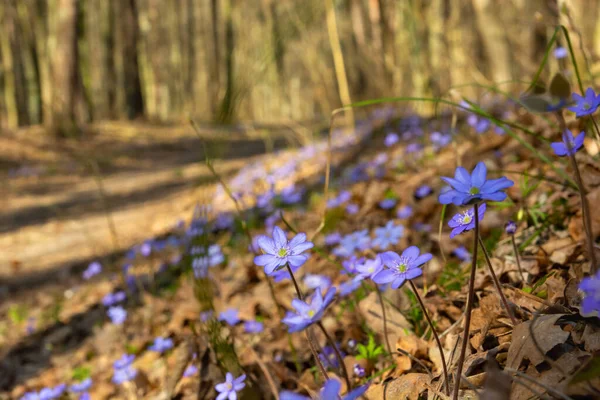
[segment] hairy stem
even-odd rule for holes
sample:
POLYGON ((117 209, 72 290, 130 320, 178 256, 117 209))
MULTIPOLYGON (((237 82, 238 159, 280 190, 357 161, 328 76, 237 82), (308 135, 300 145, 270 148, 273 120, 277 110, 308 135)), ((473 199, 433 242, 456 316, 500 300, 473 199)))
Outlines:
MULTIPOLYGON (((500 298, 503 305, 514 326, 518 323, 517 322, 510 308, 507 300, 503 292, 499 281, 492 266, 490 258, 486 248, 480 236, 479 239, 479 243, 483 251, 484 256, 487 264, 495 286, 500 298)), ((514 236, 513 239, 514 242, 514 236)))
POLYGON ((430 317, 428 312, 415 284, 410 279, 409 282, 414 293, 428 322, 440 352, 441 359, 443 368, 446 395, 450 394, 449 384, 449 380, 444 352, 441 342, 430 317))
POLYGON ((515 256, 518 269, 519 273, 524 285, 527 283, 521 266, 519 253, 514 235, 515 234, 511 234, 511 238, 513 249, 515 256))
POLYGON ((387 319, 386 314, 385 307, 382 294, 378 287, 376 285, 375 290, 376 291, 381 305, 383 322, 384 337, 388 353, 391 355, 392 353, 391 347, 387 333, 387 319))
MULTIPOLYGON (((576 182, 580 196, 582 209, 582 215, 583 223, 586 234, 589 257, 591 264, 591 273, 594 274, 597 270, 597 265, 594 247, 594 238, 591 226, 591 217, 585 189, 575 156, 575 152, 570 141, 565 139, 565 144, 567 148, 568 155, 575 173, 576 182)), ((561 131, 561 139, 568 128, 567 127, 562 111, 557 111, 557 115, 561 131)))
POLYGON ((471 315, 474 299, 474 285, 478 254, 479 221, 478 204, 473 204, 474 214, 474 223, 475 221, 472 263, 468 291, 467 302, 465 314, 465 322, 459 358, 457 367, 454 390, 453 393, 453 400, 458 400, 460 385, 466 352, 469 341, 471 315))
MULTIPOLYGON (((306 336, 312 353, 316 363, 325 380, 330 379, 325 368, 321 362, 318 355, 315 344, 312 339, 307 327, 306 336)), ((303 301, 304 297, 300 289, 296 279, 290 266, 286 263, 286 267, 296 290, 299 299, 303 301)))
POLYGON ((317 325, 325 336, 330 345, 333 349, 335 353, 339 363, 347 385, 349 391, 352 387, 351 380, 350 380, 348 372, 342 356, 333 338, 329 334, 326 330, 322 323, 323 322, 318 321, 317 325))

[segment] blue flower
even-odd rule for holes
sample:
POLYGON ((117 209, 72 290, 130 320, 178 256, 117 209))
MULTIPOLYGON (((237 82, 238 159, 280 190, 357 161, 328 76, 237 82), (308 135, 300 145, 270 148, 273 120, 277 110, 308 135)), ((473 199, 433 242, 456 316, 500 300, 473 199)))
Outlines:
MULTIPOLYGON (((329 369, 335 369, 339 368, 339 361, 336 352, 332 346, 326 346, 322 348, 322 352, 318 354, 319 358, 324 366, 329 369)), ((342 356, 342 358, 346 356, 339 347, 339 343, 335 345, 342 356)))
POLYGON ((347 259, 342 261, 342 266, 344 269, 340 272, 343 274, 353 274, 357 273, 356 266, 363 263, 365 259, 366 258, 362 257, 359 258, 353 255, 347 259))
POLYGON ((349 295, 358 289, 361 285, 361 283, 363 279, 359 276, 340 284, 339 287, 340 296, 345 297, 349 295))
MULTIPOLYGON (((315 400, 329 400, 340 399, 341 382, 336 379, 328 379, 315 400)), ((363 385, 355 389, 343 396, 341 396, 341 400, 356 400, 366 392, 368 388, 368 385, 363 385)), ((284 391, 280 393, 280 400, 311 400, 311 397, 301 395, 288 391, 284 391)))
POLYGON ((340 245, 333 250, 334 254, 341 257, 348 257, 352 255, 356 250, 361 251, 366 249, 370 247, 371 243, 371 239, 369 235, 368 230, 364 229, 366 230, 356 231, 350 234, 344 236, 340 242, 340 245))
POLYGON ((113 324, 118 325, 122 325, 126 319, 127 317, 127 312, 123 307, 119 306, 113 306, 115 307, 110 307, 107 311, 107 315, 111 320, 113 324))
POLYGON ((324 239, 325 243, 327 246, 331 246, 336 244, 340 242, 342 238, 341 234, 338 232, 333 232, 333 233, 326 235, 324 239))
POLYGON ((388 134, 387 134, 384 140, 384 143, 386 147, 390 147, 399 142, 399 136, 395 133, 390 133, 388 134))
POLYGON ((359 206, 357 204, 353 203, 350 203, 346 205, 345 210, 347 214, 352 215, 356 214, 359 210, 359 206))
POLYGON ((414 194, 417 199, 421 199, 431 194, 433 191, 431 187, 427 185, 421 185, 423 186, 419 186, 415 191, 415 194, 414 194))
POLYGON ((556 59, 560 59, 565 58, 567 57, 568 53, 567 49, 563 47, 558 47, 554 50, 553 54, 556 59))
POLYGON ((386 199, 385 199, 379 202, 379 207, 383 209, 390 209, 396 205, 396 199, 390 198, 386 199))
POLYGON ((162 353, 172 348, 173 346, 173 342, 171 338, 156 337, 153 343, 148 349, 155 352, 162 353))
POLYGON ((375 283, 382 284, 391 283, 391 287, 395 289, 399 288, 405 281, 413 279, 422 275, 421 265, 432 259, 432 255, 428 253, 420 255, 420 251, 416 246, 412 246, 403 251, 402 255, 389 251, 379 254, 384 265, 389 268, 381 271, 372 278, 375 283))
POLYGON ((69 389, 71 392, 78 393, 82 392, 87 391, 89 390, 92 384, 92 379, 89 377, 82 381, 71 385, 69 389))
POLYGON ((124 301, 126 297, 126 295, 124 291, 118 291, 114 293, 109 293, 103 297, 102 301, 103 305, 109 307, 120 302, 124 301))
POLYGON ((356 266, 356 271, 358 276, 362 279, 372 279, 372 277, 378 273, 383 269, 383 265, 382 260, 378 255, 373 259, 365 260, 364 264, 360 264, 356 266))
POLYGON ((293 204, 297 203, 301 201, 304 192, 302 188, 298 188, 293 184, 283 189, 280 193, 281 201, 285 204, 293 204))
POLYGON ((113 368, 116 370, 125 368, 131 365, 131 364, 135 359, 135 355, 131 354, 123 354, 120 359, 116 360, 113 364, 113 368))
POLYGON ((394 222, 390 219, 384 227, 380 227, 375 229, 375 237, 372 242, 372 245, 379 248, 383 250, 387 249, 391 245, 396 245, 403 236, 404 228, 402 225, 394 225, 394 222))
POLYGON ((115 369, 112 379, 113 383, 118 385, 132 380, 137 376, 138 371, 131 366, 129 366, 119 369, 115 369))
POLYGON ((365 376, 366 372, 365 370, 360 364, 356 363, 355 363, 353 367, 353 372, 356 377, 362 378, 365 376))
POLYGON ((244 381, 247 375, 243 374, 235 379, 230 372, 227 372, 225 382, 217 384, 214 389, 220 394, 216 398, 216 400, 237 400, 237 392, 242 390, 245 386, 244 381))
POLYGON ((281 321, 289 326, 289 332, 295 332, 300 331, 320 320, 326 309, 333 300, 335 295, 336 289, 332 286, 323 297, 319 288, 312 297, 310 304, 299 299, 292 300, 292 306, 297 312, 287 312, 285 317, 281 321))
POLYGON ((580 117, 592 114, 595 112, 600 105, 600 94, 598 97, 594 91, 591 87, 586 90, 585 97, 575 93, 572 94, 572 99, 576 103, 574 106, 568 107, 569 110, 576 113, 576 117, 580 117))
MULTIPOLYGON (((273 273, 271 276, 272 277, 274 282, 276 283, 289 279, 291 279, 290 275, 287 269, 282 269, 273 273)), ((300 266, 291 266, 292 273, 296 274, 296 271, 300 269, 300 266)))
POLYGON ((462 261, 470 261, 471 259, 471 255, 469 251, 463 246, 460 246, 453 250, 453 254, 462 261))
POLYGON ((264 324, 261 322, 253 320, 254 321, 246 321, 244 324, 244 328, 245 332, 250 333, 261 333, 264 329, 264 324))
POLYGON ((411 206, 407 205, 398 210, 396 216, 401 219, 405 219, 409 218, 412 214, 413 213, 413 209, 411 206))
POLYGON ((95 262, 90 263, 87 268, 83 273, 82 275, 85 280, 88 280, 102 271, 102 266, 99 262, 95 261, 95 262))
POLYGON ((331 279, 327 276, 315 274, 307 274, 304 278, 304 283, 307 288, 311 289, 315 289, 319 288, 323 292, 327 290, 331 285, 331 279))
POLYGON ((510 235, 514 235, 516 233, 517 229, 517 224, 513 221, 508 221, 505 226, 505 232, 510 235))
POLYGON ((66 388, 66 384, 62 384, 52 388, 44 388, 37 392, 34 391, 26 393, 21 397, 21 400, 52 400, 57 399, 61 397, 66 388))
MULTIPOLYGON (((468 208, 465 212, 457 213, 448 223, 449 227, 453 228, 449 238, 453 238, 458 235, 464 232, 471 230, 475 228, 475 224, 474 211, 472 208, 468 208)), ((486 203, 482 203, 478 206, 479 222, 482 222, 486 209, 486 203)))
POLYGON ((183 374, 183 377, 190 377, 194 376, 198 372, 198 368, 195 365, 191 364, 186 369, 183 374))
POLYGON ((219 321, 224 321, 228 324, 232 326, 235 326, 238 322, 239 324, 240 320, 238 316, 239 311, 237 309, 233 308, 229 308, 219 314, 219 321))
POLYGON ((582 310, 582 314, 585 316, 597 315, 595 316, 600 317, 600 270, 595 276, 589 277, 584 278, 580 284, 579 288, 584 294, 583 300, 581 304, 582 310))
POLYGON ((430 139, 433 145, 434 150, 436 151, 441 149, 445 147, 451 142, 452 138, 453 137, 449 134, 443 134, 439 132, 432 132, 430 136, 430 139))
POLYGON ((583 131, 576 137, 574 137, 571 131, 567 129, 562 136, 563 142, 554 142, 550 144, 555 154, 558 156, 574 155, 583 145, 585 134, 583 131), (569 151, 569 147, 571 148, 569 151))
POLYGON ((327 204, 327 208, 335 208, 340 206, 350 200, 352 196, 351 192, 344 190, 339 193, 337 197, 328 200, 327 204))
POLYGON ((483 162, 478 162, 471 175, 463 166, 456 169, 454 178, 444 177, 441 178, 453 188, 443 191, 439 197, 440 203, 445 204, 465 205, 484 200, 498 201, 502 201, 507 197, 506 193, 501 191, 507 188, 513 186, 513 182, 505 177, 497 179, 487 180, 487 168, 483 162))
POLYGON ((293 267, 298 267, 304 264, 308 260, 309 256, 303 253, 313 247, 313 243, 306 240, 306 234, 302 233, 297 234, 292 240, 288 241, 284 232, 279 227, 275 226, 273 232, 273 239, 266 236, 260 236, 257 242, 260 247, 265 254, 256 256, 254 260, 256 265, 263 266, 266 274, 271 275, 278 270, 287 264, 293 267))

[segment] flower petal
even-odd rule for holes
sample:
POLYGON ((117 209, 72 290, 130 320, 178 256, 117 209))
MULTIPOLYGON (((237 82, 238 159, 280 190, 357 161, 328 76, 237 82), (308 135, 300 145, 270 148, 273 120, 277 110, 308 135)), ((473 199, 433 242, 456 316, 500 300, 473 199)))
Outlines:
POLYGON ((275 247, 278 249, 286 245, 287 243, 287 239, 285 234, 282 229, 277 226, 275 226, 273 232, 273 238, 275 243, 275 247))
POLYGON ((320 394, 320 397, 324 399, 336 399, 338 396, 341 389, 341 382, 335 379, 331 379, 327 380, 320 394))
POLYGON ((400 261, 400 256, 396 253, 392 251, 386 251, 386 252, 379 254, 379 256, 383 264, 389 267, 393 267, 397 265, 400 261))
POLYGON ((432 259, 432 254, 428 253, 424 253, 415 259, 411 264, 412 267, 416 267, 428 262, 432 259))
POLYGON ((303 243, 306 242, 306 234, 304 233, 298 233, 289 241, 288 245, 291 249, 298 245, 303 243))
POLYGON ((419 255, 420 251, 417 246, 411 246, 409 247, 403 251, 402 256, 412 260, 416 259, 419 255))
POLYGON ((555 142, 550 144, 554 152, 557 156, 565 156, 569 153, 565 144, 561 142, 555 142))
POLYGON ((257 242, 258 246, 266 253, 271 254, 276 254, 277 250, 274 241, 270 238, 266 236, 262 235, 258 237, 257 242))
POLYGON ((261 254, 263 255, 259 255, 254 258, 254 263, 259 266, 264 266, 271 262, 275 257, 273 255, 269 254, 261 254))
POLYGON ((406 280, 406 279, 403 273, 403 276, 399 277, 392 282, 391 287, 394 289, 398 289, 406 280))
POLYGON ((487 168, 484 162, 479 162, 474 169, 471 176, 471 180, 472 186, 478 187, 479 188, 480 187, 485 183, 487 174, 487 168))
POLYGON ((463 183, 455 179, 447 177, 441 177, 442 180, 451 186, 456 190, 460 191, 461 192, 468 192, 470 188, 470 186, 466 185, 463 183))
POLYGON ((301 255, 292 255, 287 257, 288 263, 289 261, 290 266, 297 267, 298 267, 302 265, 308 260, 308 256, 303 254, 301 255))
POLYGON ((471 176, 468 172, 464 167, 457 167, 456 171, 455 172, 455 179, 462 183, 467 187, 470 187, 471 183, 471 176))
POLYGON ((396 274, 391 270, 387 269, 385 269, 374 275, 372 278, 373 281, 378 284, 383 284, 391 282, 396 278, 396 274))

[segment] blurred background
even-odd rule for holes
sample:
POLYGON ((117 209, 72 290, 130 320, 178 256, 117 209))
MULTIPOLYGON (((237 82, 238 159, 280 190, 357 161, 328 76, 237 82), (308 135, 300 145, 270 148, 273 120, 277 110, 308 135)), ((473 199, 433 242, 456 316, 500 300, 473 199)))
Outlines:
MULTIPOLYGON (((384 96, 440 96, 456 85, 468 83, 488 84, 531 79, 554 28, 559 22, 574 30, 573 43, 587 68, 593 68, 600 45, 600 30, 596 24, 600 7, 598 1, 516 0, 304 0, 300 1, 246 0, 5 0, 0 3, 1 32, 0 37, 0 125, 4 130, 41 123, 59 136, 69 136, 93 121, 141 119, 157 123, 186 122, 191 118, 222 123, 249 121, 264 123, 308 122, 327 119, 331 110, 345 103, 384 96), (579 52, 583 40, 585 52, 579 52)), ((461 93, 473 92, 475 88, 461 88, 461 93)), ((507 83, 502 89, 509 91, 515 86, 507 83)))

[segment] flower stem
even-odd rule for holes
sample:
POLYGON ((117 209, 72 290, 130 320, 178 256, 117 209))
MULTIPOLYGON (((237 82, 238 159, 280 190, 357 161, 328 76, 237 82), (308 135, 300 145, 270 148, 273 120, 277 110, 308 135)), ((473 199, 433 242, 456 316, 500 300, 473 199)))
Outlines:
POLYGON ((333 349, 335 353, 339 363, 347 385, 349 391, 352 387, 351 381, 343 358, 338 348, 338 347, 333 339, 326 330, 322 323, 323 322, 318 321, 317 325, 325 336, 330 345, 333 349))
MULTIPOLYGON (((575 157, 575 152, 571 143, 569 140, 565 140, 568 155, 575 173, 576 182, 580 196, 581 202, 583 223, 587 238, 587 242, 589 257, 591 264, 591 273, 594 274, 597 270, 597 265, 594 247, 594 237, 592 232, 590 211, 582 178, 575 157)), ((557 114, 561 131, 561 136, 568 129, 562 111, 558 111, 557 114)))
MULTIPOLYGON (((481 237, 479 237, 479 243, 483 251, 484 256, 487 264, 495 286, 500 298, 503 305, 514 326, 516 326, 517 322, 510 308, 507 300, 502 290, 502 288, 493 268, 491 262, 489 255, 481 237)), ((514 235, 513 237, 513 244, 514 242, 514 235)))
POLYGON ((378 287, 376 285, 375 290, 377 293, 382 310, 383 325, 384 335, 386 345, 388 353, 391 355, 393 354, 391 348, 391 347, 387 333, 387 319, 386 314, 385 307, 382 294, 378 287))
POLYGON ((527 283, 521 266, 519 253, 514 234, 511 234, 511 239, 514 252, 519 273, 524 285, 527 283))
POLYGON ((449 384, 449 380, 446 363, 445 357, 442 345, 438 335, 436 331, 432 321, 415 284, 410 279, 409 281, 412 289, 418 301, 429 324, 433 335, 435 339, 439 349, 443 368, 446 395, 450 394, 449 384))
POLYGON ((453 400, 458 400, 460 385, 466 352, 469 341, 470 331, 471 313, 474 300, 474 285, 478 254, 479 221, 478 204, 474 204, 474 223, 475 221, 474 236, 472 263, 468 291, 467 302, 465 314, 465 322, 461 347, 457 368, 455 381, 455 385, 453 393, 453 400))
MULTIPOLYGON (((316 347, 308 330, 308 327, 306 331, 306 336, 312 353, 316 363, 325 380, 330 379, 325 368, 321 362, 319 358, 318 353, 316 347)), ((304 297, 301 291, 289 264, 286 264, 286 267, 290 275, 292 281, 294 285, 299 299, 303 301, 304 297)))
POLYGON ((600 128, 599 128, 597 123, 593 115, 591 115, 591 119, 595 128, 596 139, 598 144, 600 145, 600 128))

